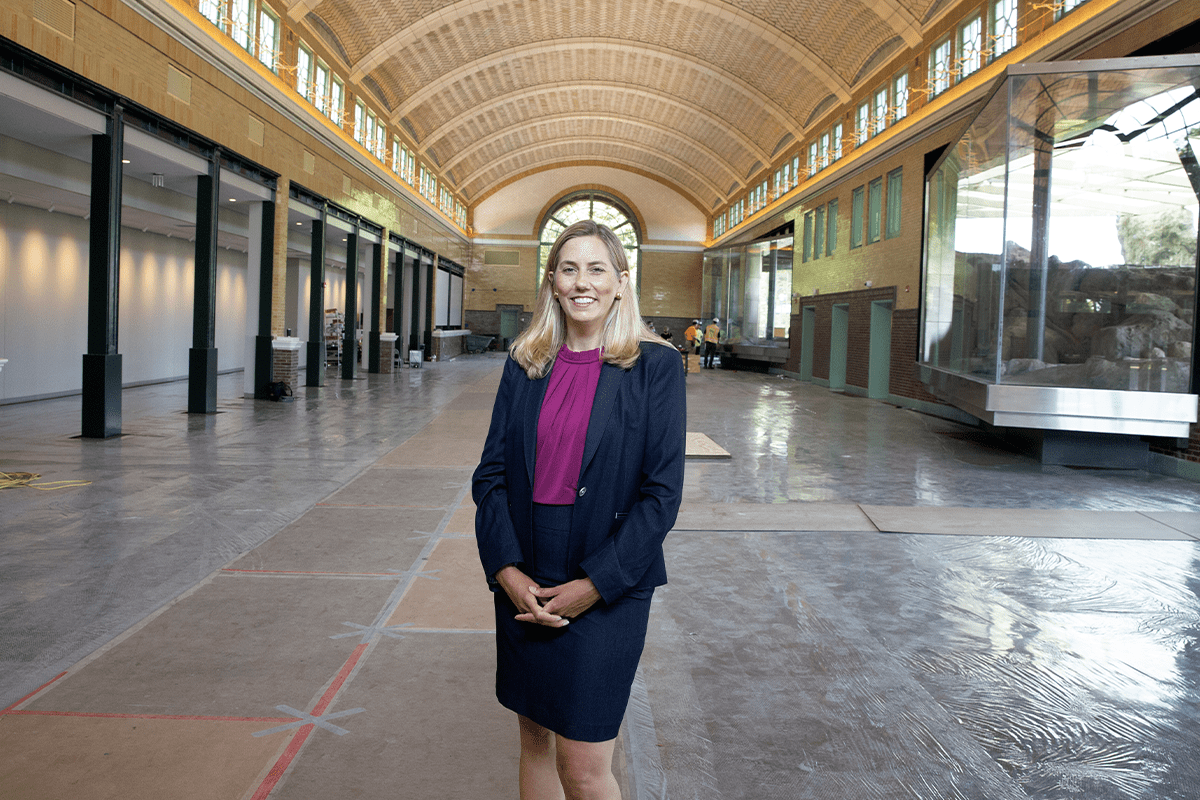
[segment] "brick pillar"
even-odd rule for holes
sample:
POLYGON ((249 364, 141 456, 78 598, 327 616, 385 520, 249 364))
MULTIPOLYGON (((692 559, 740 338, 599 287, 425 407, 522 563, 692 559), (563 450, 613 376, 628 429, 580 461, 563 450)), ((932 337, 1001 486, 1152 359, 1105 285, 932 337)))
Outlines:
POLYGON ((299 365, 302 342, 298 337, 276 337, 272 343, 272 382, 285 382, 294 393, 299 389, 299 365))
POLYGON ((380 353, 379 372, 384 374, 393 372, 393 367, 394 355, 398 334, 394 333, 381 333, 379 337, 380 341, 380 353))

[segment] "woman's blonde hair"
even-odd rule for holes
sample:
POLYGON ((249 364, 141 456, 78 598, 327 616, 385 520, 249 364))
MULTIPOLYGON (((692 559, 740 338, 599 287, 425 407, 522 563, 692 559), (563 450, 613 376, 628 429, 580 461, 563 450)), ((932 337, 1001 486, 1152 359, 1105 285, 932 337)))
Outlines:
MULTIPOLYGON (((533 318, 528 328, 517 337, 509 351, 532 380, 547 374, 566 337, 566 323, 564 311, 554 297, 553 281, 563 246, 573 238, 598 237, 605 245, 612 265, 618 275, 628 274, 628 263, 622 243, 609 227, 590 220, 583 220, 572 225, 561 233, 552 247, 547 260, 546 270, 537 294, 533 318)), ((648 327, 641 318, 637 298, 631 283, 627 281, 626 288, 613 303, 606 320, 603 334, 601 360, 626 369, 631 368, 640 356, 639 342, 647 341, 671 346, 648 327)))

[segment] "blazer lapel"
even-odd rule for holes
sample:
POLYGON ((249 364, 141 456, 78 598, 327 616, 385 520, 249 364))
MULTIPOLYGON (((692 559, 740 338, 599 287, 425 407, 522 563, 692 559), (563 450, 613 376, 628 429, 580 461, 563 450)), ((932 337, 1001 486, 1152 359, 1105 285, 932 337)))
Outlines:
POLYGON ((580 473, 581 475, 596 452, 614 406, 620 384, 626 372, 622 368, 605 363, 602 367, 588 425, 580 473))
POLYGON ((547 375, 533 382, 526 400, 524 411, 524 442, 525 462, 527 470, 529 486, 533 488, 537 440, 537 430, 541 407, 549 379, 549 372, 547 375))

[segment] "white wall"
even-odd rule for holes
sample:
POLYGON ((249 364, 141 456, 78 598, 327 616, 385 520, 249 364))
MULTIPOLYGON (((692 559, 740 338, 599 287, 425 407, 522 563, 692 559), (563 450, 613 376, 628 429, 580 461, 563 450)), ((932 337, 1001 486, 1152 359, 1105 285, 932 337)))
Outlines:
MULTIPOLYGON (((10 359, 0 374, 0 401, 81 391, 82 356, 87 346, 87 263, 88 221, 13 204, 5 206, 0 223, 0 357, 10 359)), ((122 377, 125 384, 185 377, 188 371, 188 352, 192 342, 192 307, 194 272, 194 245, 188 241, 122 228, 118 350, 123 355, 122 377)), ((218 250, 216 341, 219 371, 244 368, 243 339, 245 335, 246 281, 246 254, 218 250)))

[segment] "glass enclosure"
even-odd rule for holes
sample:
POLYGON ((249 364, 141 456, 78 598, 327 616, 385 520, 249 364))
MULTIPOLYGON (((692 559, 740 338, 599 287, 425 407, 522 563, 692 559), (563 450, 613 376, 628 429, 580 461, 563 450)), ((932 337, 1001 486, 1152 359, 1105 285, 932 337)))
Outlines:
POLYGON ((792 282, 792 236, 777 238, 708 251, 704 258, 702 297, 703 318, 707 319, 720 318, 724 339, 732 343, 786 343, 790 325, 792 282))
POLYGON ((996 91, 928 177, 921 362, 990 383, 1180 393, 1189 392, 1193 358, 1200 172, 1194 149, 1200 146, 1200 66, 1102 69, 1130 61, 1011 67, 996 91))

